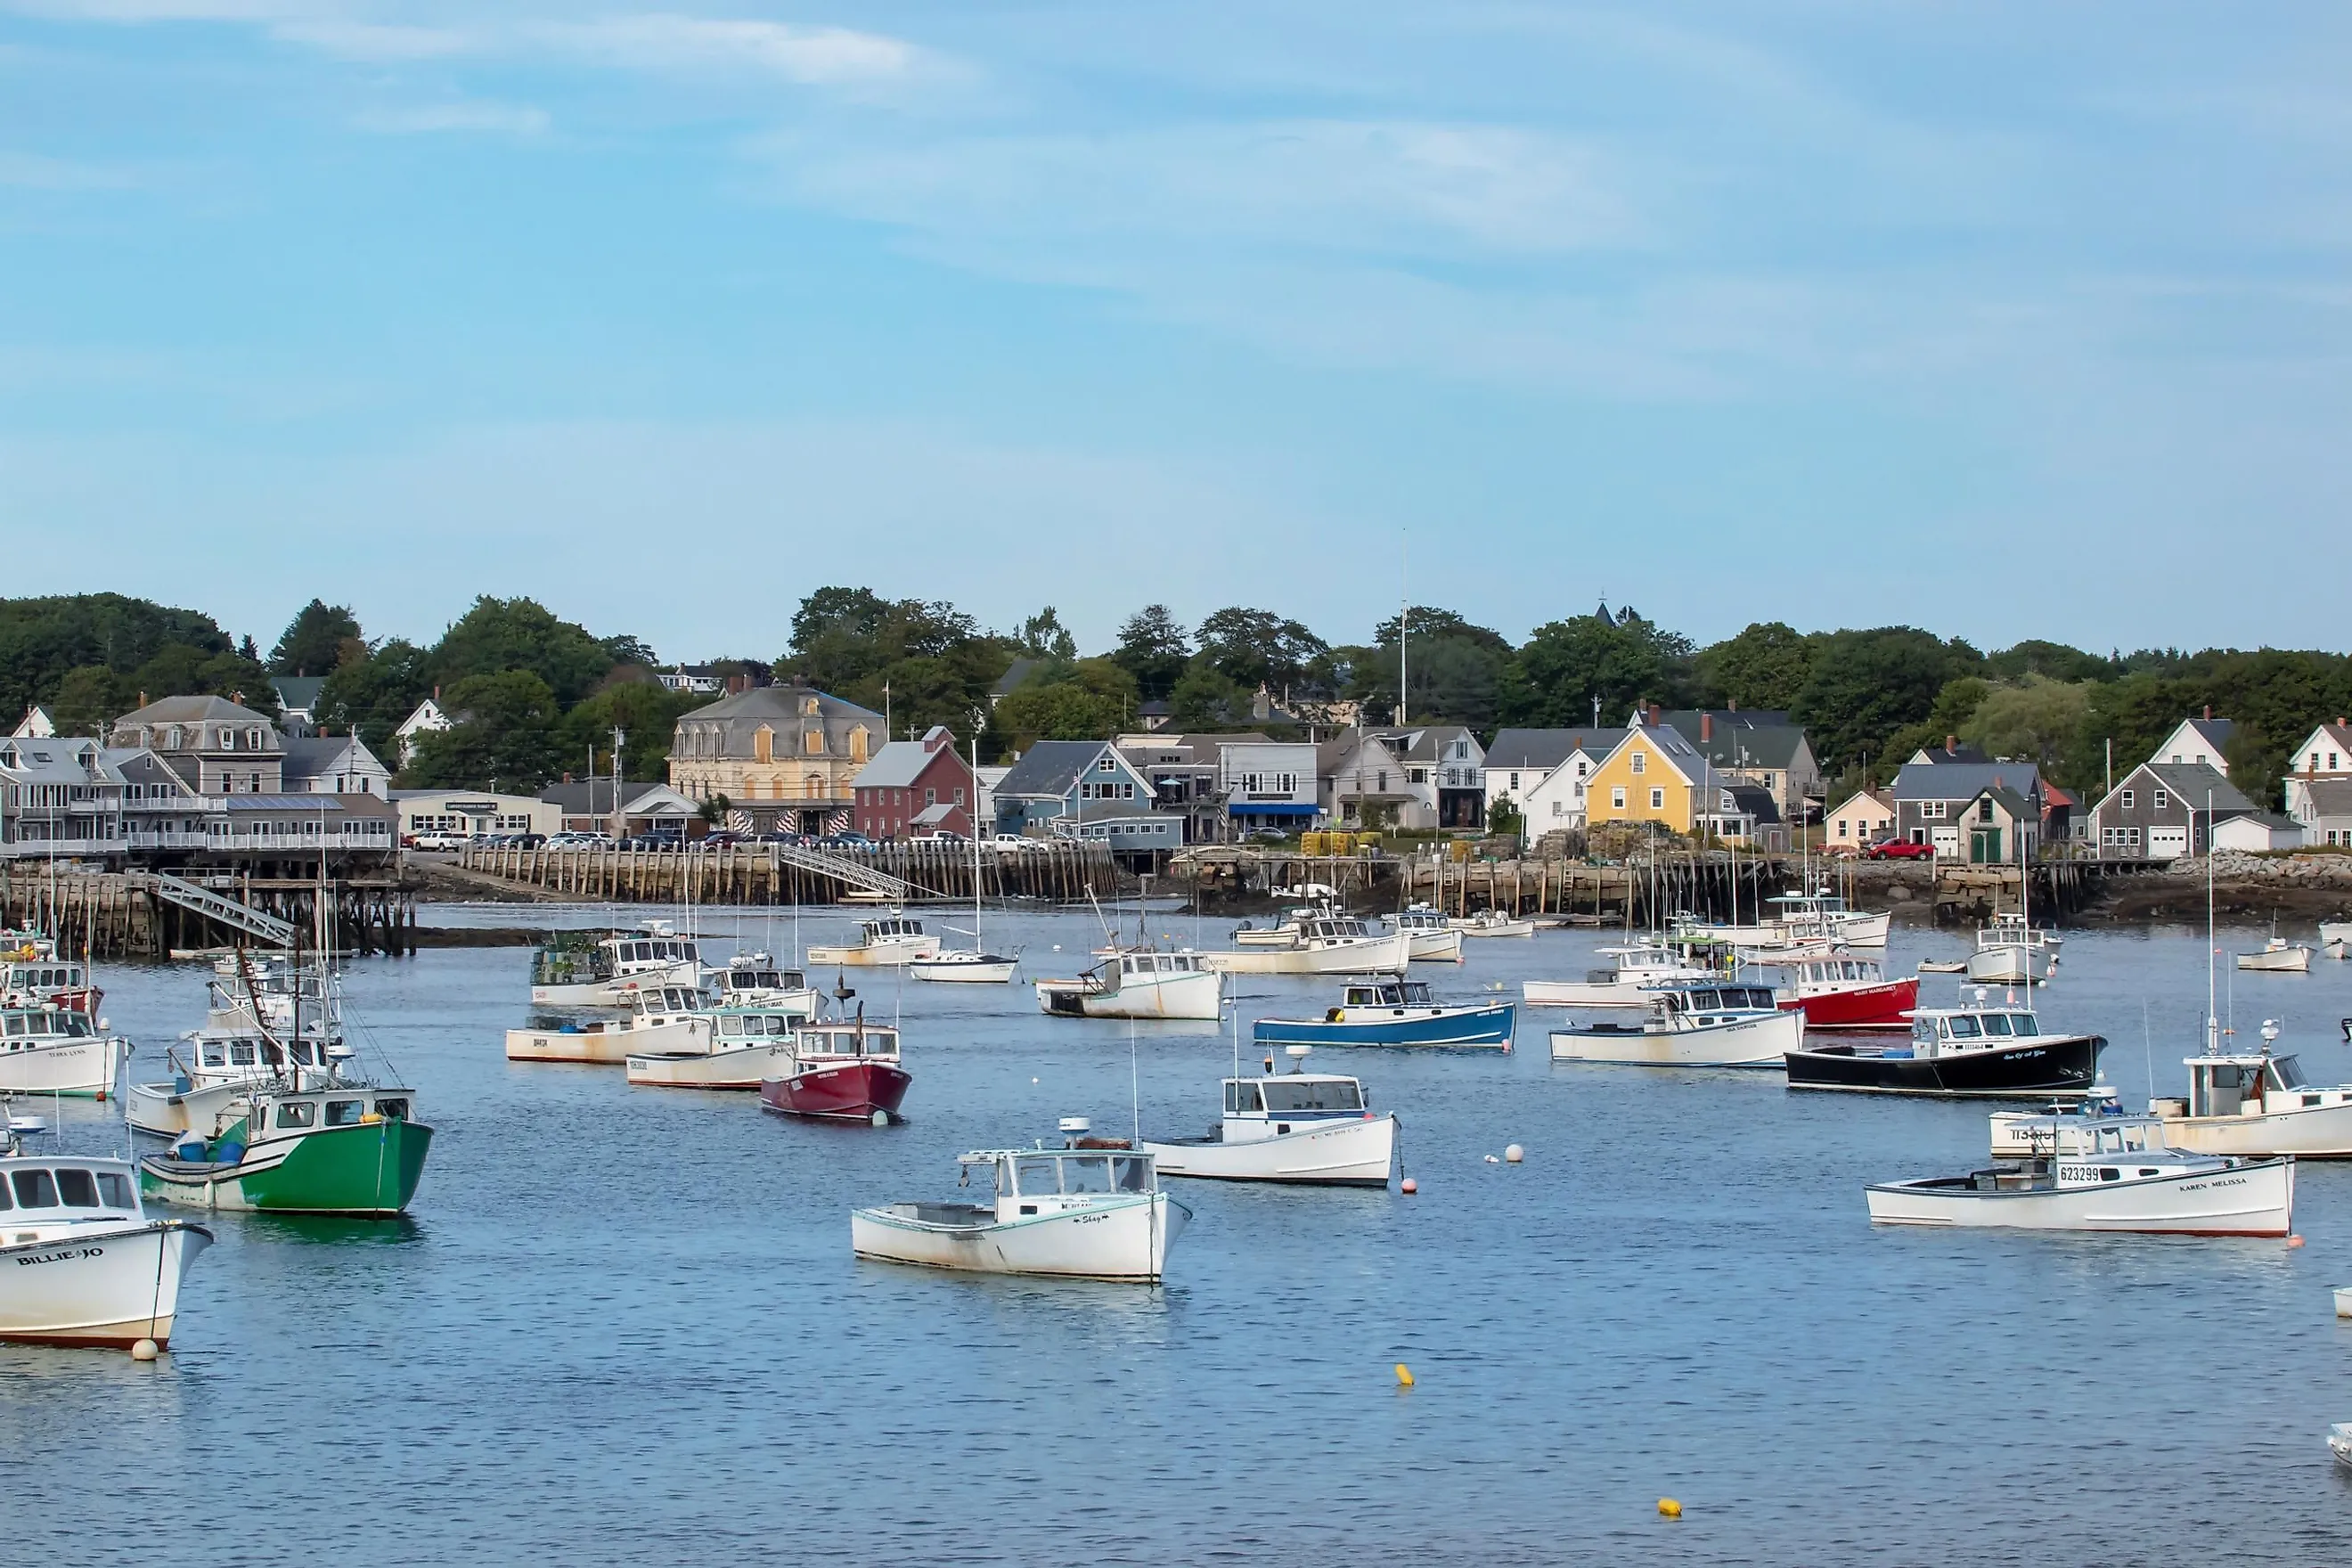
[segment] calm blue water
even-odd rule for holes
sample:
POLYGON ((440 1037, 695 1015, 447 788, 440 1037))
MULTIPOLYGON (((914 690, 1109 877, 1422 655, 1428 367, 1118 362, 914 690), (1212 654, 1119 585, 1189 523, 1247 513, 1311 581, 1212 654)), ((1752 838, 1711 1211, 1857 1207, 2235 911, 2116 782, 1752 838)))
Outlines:
MULTIPOLYGON (((1864 1181, 1962 1167, 1984 1157, 1985 1108, 1790 1093, 1768 1077, 1553 1067, 1532 1014, 1514 1057, 1324 1053, 1402 1115, 1417 1196, 1198 1186, 1166 1289, 962 1279, 852 1260, 851 1206, 948 1192, 961 1150, 1045 1136, 1065 1112, 1123 1130, 1131 1100, 1127 1026, 1042 1018, 1024 986, 992 992, 866 980, 870 1012, 907 1022, 911 1124, 883 1131, 801 1124, 762 1114, 750 1098, 628 1089, 618 1070, 507 1065, 499 1037, 523 1017, 528 952, 507 948, 358 962, 350 994, 440 1131, 412 1222, 372 1226, 223 1216, 184 1295, 179 1349, 159 1366, 103 1353, 0 1349, 0 1447, 11 1556, 33 1563, 707 1563, 738 1559, 920 1563, 2340 1563, 2352 1541, 2352 1490, 2325 1453, 2326 1424, 2352 1417, 2352 1328, 2332 1319, 2328 1287, 2352 1281, 2352 1168, 2305 1166, 2297 1226, 2310 1244, 1874 1232, 1864 1217, 1864 1181), (1517 1140, 1525 1166, 1483 1163, 1517 1140)), ((2074 932, 2044 1013, 2110 1035, 2109 1079, 2144 1096, 2143 1002, 2165 1091, 2196 1037, 2205 973, 2197 934, 2074 932)), ((1205 1026, 1142 1028, 1134 1047, 1146 1128, 1193 1131, 1212 1119, 1228 1044, 1205 1026)), ((2281 1013, 2315 1078, 2352 1079, 2335 1020, 2352 1014, 2352 966, 2325 962, 2311 977, 2238 977, 2238 1024, 2281 1013)), ((198 1020, 201 971, 113 969, 106 1011, 146 1049, 198 1020)), ((1597 936, 1549 932, 1529 942, 1475 942, 1468 965, 1430 972, 1457 994, 1583 970, 1597 936)), ((1064 972, 1097 931, 1087 916, 1009 919, 991 935, 1027 942, 1032 973, 1064 972)), ((1257 1013, 1322 1005, 1323 985, 1251 979, 1257 1013)), ((1897 933, 1893 959, 1957 955, 1957 937, 1897 933)))

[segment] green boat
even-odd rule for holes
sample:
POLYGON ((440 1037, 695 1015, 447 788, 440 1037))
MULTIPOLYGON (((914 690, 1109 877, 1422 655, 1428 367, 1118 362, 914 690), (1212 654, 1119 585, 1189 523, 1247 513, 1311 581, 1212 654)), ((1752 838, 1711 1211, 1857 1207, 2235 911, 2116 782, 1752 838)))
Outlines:
POLYGON ((413 1118, 414 1093, 406 1089, 340 1084, 321 1089, 256 1088, 226 1112, 213 1136, 188 1135, 167 1153, 140 1160, 141 1191, 151 1199, 205 1210, 390 1217, 404 1212, 420 1182, 434 1131, 413 1118))

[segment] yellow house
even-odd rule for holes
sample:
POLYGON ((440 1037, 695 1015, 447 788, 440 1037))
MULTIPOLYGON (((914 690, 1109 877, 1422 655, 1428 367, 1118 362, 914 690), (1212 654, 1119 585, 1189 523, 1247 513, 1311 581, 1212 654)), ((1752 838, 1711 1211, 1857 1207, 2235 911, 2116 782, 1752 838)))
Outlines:
POLYGON ((1696 748, 1673 727, 1647 722, 1632 727, 1595 770, 1585 789, 1588 829, 1612 822, 1659 824, 1679 834, 1690 834, 1708 766, 1696 748))

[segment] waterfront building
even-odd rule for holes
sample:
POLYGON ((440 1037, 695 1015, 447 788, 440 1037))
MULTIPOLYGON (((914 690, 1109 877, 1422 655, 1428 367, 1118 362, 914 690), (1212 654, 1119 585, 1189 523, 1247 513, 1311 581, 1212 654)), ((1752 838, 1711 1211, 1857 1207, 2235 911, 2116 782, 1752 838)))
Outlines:
MULTIPOLYGON (((568 775, 562 782, 543 788, 537 799, 558 812, 555 830, 610 834, 614 831, 615 783, 607 776, 576 781, 568 775)), ((698 804, 662 783, 622 780, 618 786, 623 833, 635 836, 658 829, 672 829, 683 835, 688 823, 698 816, 698 804)))
POLYGON ((1402 829, 1480 829, 1486 823, 1485 749, 1468 729, 1454 725, 1348 729, 1322 744, 1317 754, 1318 804, 1337 822, 1349 826, 1365 825, 1378 819, 1402 829))
POLYGON ((1106 842, 1116 851, 1132 853, 1171 851, 1184 845, 1184 816, 1157 809, 1150 780, 1109 741, 1040 741, 1021 755, 992 792, 997 834, 1026 835, 1031 829, 1106 842))
POLYGON ((797 684, 751 689, 688 712, 677 721, 668 759, 669 785, 695 802, 726 797, 731 820, 756 831, 838 832, 849 829, 855 812, 854 782, 887 738, 883 715, 822 691, 797 684))
POLYGON ((223 697, 209 696, 172 696, 137 709, 115 721, 109 735, 111 747, 152 750, 197 795, 225 796, 236 794, 277 795, 283 793, 284 744, 277 726, 264 714, 223 697))
POLYGON ((1885 791, 1865 787, 1826 814, 1823 820, 1823 844, 1832 849, 1858 850, 1894 834, 1896 812, 1892 797, 1885 791))
POLYGON ((1580 831, 1586 824, 1586 784, 1592 772, 1626 735, 1624 727, 1586 727, 1580 729, 1505 728, 1486 750, 1483 770, 1485 801, 1489 817, 1496 801, 1507 795, 1522 813, 1530 837, 1556 831, 1580 831))
POLYGON ((969 837, 975 832, 974 780, 951 732, 944 726, 934 726, 919 739, 889 742, 881 746, 853 781, 854 807, 853 825, 856 830, 876 839, 898 839, 943 830, 969 837))
MULTIPOLYGON (((1894 834, 1908 841, 1931 846, 1939 858, 1955 861, 1970 859, 1970 814, 1989 790, 2006 790, 2023 803, 2039 826, 2034 837, 2063 837, 2070 829, 2063 820, 2053 826, 2046 812, 2046 791, 2037 767, 2032 763, 1999 761, 1980 762, 1958 760, 1958 747, 1952 743, 1935 761, 1906 763, 1887 794, 1895 809, 1894 834)), ((1997 802, 1996 815, 2009 808, 1997 802)), ((1979 828, 1996 825, 1979 822, 1979 828)))
POLYGON ((2214 718, 2210 706, 2205 707, 2200 717, 2185 720, 2156 750, 2149 760, 2178 765, 2210 765, 2226 777, 2230 769, 2224 750, 2234 735, 2234 724, 2231 720, 2214 718))
POLYGON ((2216 820, 2259 815, 2259 808, 2210 763, 2180 764, 2149 762, 2133 770, 2091 811, 2087 837, 2100 859, 2169 859, 2206 851, 2216 820))
POLYGON ((2352 729, 2340 715, 2331 723, 2322 723, 2290 752, 2283 787, 2286 815, 2305 828, 2308 844, 2352 844, 2352 808, 2347 807, 2345 792, 2326 786, 2352 782, 2352 729))
POLYGON ((1222 842, 1240 833, 1269 827, 1289 833, 1312 826, 1321 813, 1317 797, 1317 746, 1305 741, 1276 741, 1259 731, 1171 735, 1165 732, 1120 735, 1117 742, 1125 757, 1150 781, 1157 808, 1184 816, 1188 843, 1222 842))
POLYGON ((1744 710, 1733 707, 1709 710, 1667 710, 1657 713, 1652 722, 1671 727, 1695 746, 1717 781, 1760 787, 1772 795, 1780 821, 1804 820, 1809 801, 1818 803, 1824 784, 1805 730, 1782 710, 1744 710))
POLYGON ((471 837, 525 832, 551 835, 564 829, 563 812, 557 804, 540 798, 484 791, 436 789, 392 791, 388 797, 397 813, 397 830, 404 838, 420 835, 452 835, 471 837))
POLYGON ((1654 706, 1638 712, 1617 746, 1602 760, 1587 786, 1588 830, 1612 823, 1647 824, 1687 835, 1695 830, 1704 791, 1713 784, 1710 768, 1696 748, 1675 729, 1662 722, 1660 710, 1654 706))

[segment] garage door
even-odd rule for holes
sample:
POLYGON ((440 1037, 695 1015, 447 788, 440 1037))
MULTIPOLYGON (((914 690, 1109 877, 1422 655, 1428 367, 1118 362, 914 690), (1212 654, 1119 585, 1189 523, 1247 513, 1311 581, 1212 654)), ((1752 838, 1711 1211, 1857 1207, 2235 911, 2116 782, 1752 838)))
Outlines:
POLYGON ((2149 829, 2147 842, 2150 858, 2166 858, 2184 856, 2189 853, 2189 830, 2186 826, 2175 827, 2158 826, 2149 829))
POLYGON ((1957 860, 1959 855, 1959 830, 1955 827, 1939 827, 1933 830, 1932 837, 1933 847, 1938 858, 1957 860))

